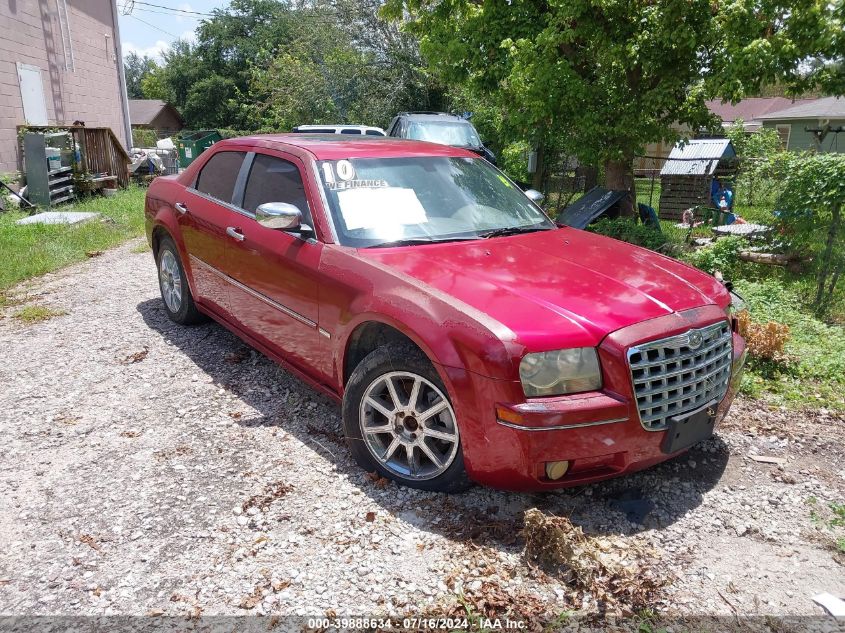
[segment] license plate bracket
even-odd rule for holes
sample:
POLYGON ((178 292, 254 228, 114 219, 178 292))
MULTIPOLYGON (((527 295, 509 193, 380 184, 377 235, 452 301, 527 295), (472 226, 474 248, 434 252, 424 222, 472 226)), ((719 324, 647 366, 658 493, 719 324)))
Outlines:
POLYGON ((670 419, 661 447, 662 452, 669 454, 688 448, 695 444, 712 436, 715 426, 717 403, 713 402, 690 414, 674 417, 670 419))

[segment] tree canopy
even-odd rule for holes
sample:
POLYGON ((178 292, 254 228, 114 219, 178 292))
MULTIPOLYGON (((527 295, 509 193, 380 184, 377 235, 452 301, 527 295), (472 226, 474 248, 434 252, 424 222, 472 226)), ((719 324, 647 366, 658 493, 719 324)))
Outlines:
POLYGON ((842 0, 731 0, 715 2, 707 0, 388 0, 384 14, 405 23, 408 30, 419 37, 423 54, 435 74, 445 82, 463 85, 497 105, 503 114, 503 132, 541 144, 553 139, 586 163, 604 165, 610 186, 631 189, 631 160, 648 142, 677 140, 679 125, 696 129, 714 124, 704 100, 715 96, 735 101, 777 81, 796 93, 818 84, 836 93, 843 90, 842 66, 832 62, 843 58, 842 0))
POLYGON ((145 98, 142 88, 142 80, 158 67, 154 60, 147 56, 141 56, 134 52, 130 52, 124 58, 125 75, 127 91, 129 99, 141 99, 145 98))
POLYGON ((233 0, 227 8, 214 10, 214 16, 200 23, 195 44, 179 41, 163 54, 164 64, 141 80, 144 96, 168 101, 180 111, 190 128, 219 127, 244 130, 287 129, 298 124, 347 122, 386 125, 393 113, 404 108, 440 106, 441 93, 423 70, 415 38, 378 15, 379 0, 326 0, 302 6, 276 0, 233 0))

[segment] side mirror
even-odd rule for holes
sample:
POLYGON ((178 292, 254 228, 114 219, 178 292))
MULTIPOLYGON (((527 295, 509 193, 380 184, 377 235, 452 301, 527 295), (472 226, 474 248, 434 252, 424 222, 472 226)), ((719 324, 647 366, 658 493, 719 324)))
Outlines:
POLYGON ((544 194, 534 189, 528 189, 524 191, 525 195, 536 204, 540 204, 544 199, 544 194))
POLYGON ((279 202, 269 202, 259 205, 256 211, 255 216, 256 221, 262 226, 270 229, 289 230, 298 230, 302 225, 302 213, 299 208, 292 204, 279 202))

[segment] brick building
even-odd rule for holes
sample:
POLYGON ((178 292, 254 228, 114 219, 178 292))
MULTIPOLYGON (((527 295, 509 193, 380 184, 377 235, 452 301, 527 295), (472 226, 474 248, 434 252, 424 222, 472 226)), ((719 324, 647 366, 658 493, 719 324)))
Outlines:
POLYGON ((16 126, 28 123, 34 125, 61 125, 82 121, 89 127, 110 127, 126 148, 130 145, 131 135, 123 71, 117 7, 114 0, 11 0, 0 2, 0 174, 20 169, 16 126))

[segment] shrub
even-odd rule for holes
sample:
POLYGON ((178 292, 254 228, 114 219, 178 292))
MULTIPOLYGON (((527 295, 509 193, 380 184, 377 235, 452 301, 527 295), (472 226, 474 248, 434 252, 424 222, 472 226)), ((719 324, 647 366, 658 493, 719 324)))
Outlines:
POLYGON ((152 148, 156 146, 157 138, 156 132, 154 130, 141 128, 132 128, 132 139, 133 147, 142 148, 152 148))
POLYGON ((746 244, 741 237, 728 237, 717 240, 713 245, 690 252, 685 258, 688 263, 712 275, 719 273, 726 279, 731 280, 739 277, 739 270, 741 263, 738 255, 746 244))
POLYGON ((742 119, 738 119, 734 124, 726 129, 726 135, 732 142, 740 162, 734 188, 737 199, 742 199, 743 203, 772 204, 777 190, 777 183, 773 182, 767 168, 770 159, 782 151, 782 141, 774 128, 762 128, 753 132, 745 131, 742 119))
POLYGON ((667 239, 660 230, 638 223, 636 219, 623 217, 614 219, 602 219, 587 227, 587 230, 636 245, 655 250, 661 250, 667 243, 667 239))
POLYGON ((499 159, 499 166, 505 173, 513 179, 524 182, 528 182, 531 176, 528 172, 528 155, 531 149, 529 144, 525 141, 521 141, 505 145, 500 154, 499 159))
POLYGON ((755 323, 751 320, 750 313, 746 310, 742 310, 737 316, 739 333, 745 338, 748 352, 752 356, 758 359, 779 362, 786 361, 785 346, 789 338, 790 328, 786 325, 771 321, 764 324, 755 323))
POLYGON ((291 130, 284 130, 266 127, 253 130, 242 130, 226 128, 218 128, 217 130, 223 139, 233 138, 261 134, 265 134, 282 133, 291 130))

